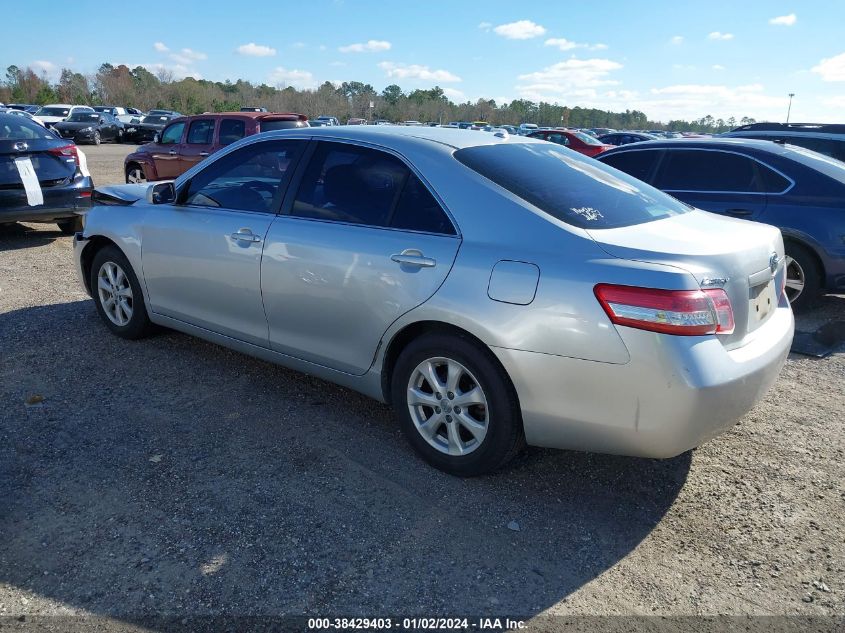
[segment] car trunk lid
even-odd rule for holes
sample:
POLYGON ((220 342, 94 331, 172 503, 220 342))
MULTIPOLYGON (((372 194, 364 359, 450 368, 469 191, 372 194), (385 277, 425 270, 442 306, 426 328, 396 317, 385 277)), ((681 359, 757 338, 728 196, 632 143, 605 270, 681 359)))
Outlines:
POLYGON ((23 189, 24 185, 15 162, 15 158, 29 158, 41 186, 46 187, 64 183, 73 178, 77 169, 77 162, 75 146, 62 143, 55 139, 29 139, 25 140, 0 140, 0 188, 7 189, 23 189))
POLYGON ((727 348, 738 347, 772 316, 778 303, 784 269, 784 249, 780 231, 772 226, 725 217, 698 210, 687 213, 643 224, 610 229, 592 229, 588 231, 593 240, 610 255, 624 259, 675 266, 689 272, 702 288, 723 287, 731 300, 736 325, 733 334, 719 335, 727 348))

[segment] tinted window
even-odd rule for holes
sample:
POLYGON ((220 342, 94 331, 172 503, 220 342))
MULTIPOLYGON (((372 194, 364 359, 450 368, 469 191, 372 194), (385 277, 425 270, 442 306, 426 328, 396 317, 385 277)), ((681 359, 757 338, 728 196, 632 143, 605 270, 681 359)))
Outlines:
POLYGON ((593 159, 549 145, 539 144, 515 143, 474 147, 459 150, 453 155, 462 163, 541 210, 558 219, 578 227, 598 229, 632 225, 688 212, 688 207, 671 197, 627 175, 612 169, 593 159))
POLYGON ((600 155, 596 158, 602 162, 626 173, 644 182, 649 182, 649 178, 660 154, 660 150, 640 150, 638 151, 630 151, 615 153, 607 155, 600 155))
POLYGON ((308 127, 305 122, 298 120, 270 120, 268 121, 261 121, 259 124, 261 132, 271 131, 275 130, 308 127))
POLYGON ((188 144, 212 144, 214 125, 214 120, 198 119, 200 120, 194 120, 190 125, 187 140, 188 144))
POLYGON ((185 122, 179 122, 167 127, 163 132, 160 139, 160 144, 176 144, 180 142, 185 125, 185 122))
POLYGON ((768 193, 781 193, 790 187, 791 183, 788 179, 772 169, 758 162, 756 166, 758 174, 758 186, 759 190, 768 193))
POLYGON ((453 225, 444 211, 429 191, 415 174, 410 174, 407 180, 393 215, 390 225, 395 228, 442 234, 454 235, 455 231, 453 225))
POLYGON ((756 187, 754 161, 748 157, 728 152, 700 150, 666 150, 662 166, 654 184, 660 189, 670 191, 754 192, 760 190, 756 187))
POLYGON ((387 226, 392 208, 395 204, 409 174, 408 168, 398 159, 381 151, 345 144, 322 142, 314 154, 303 177, 292 211, 294 216, 377 226, 387 226))
POLYGON ((545 140, 562 145, 568 145, 569 141, 566 136, 558 133, 554 133, 546 136, 545 140))
POLYGON ((249 211, 276 213, 284 193, 284 187, 289 179, 303 144, 295 141, 267 141, 242 148, 216 160, 191 179, 188 190, 182 197, 183 204, 226 208, 249 211))
POLYGON ((56 140, 55 136, 45 128, 39 124, 35 123, 20 115, 0 114, 0 140, 26 140, 43 139, 56 140))
POLYGON ((800 164, 819 172, 845 185, 845 163, 834 158, 802 148, 792 146, 786 156, 800 164))
POLYGON ((220 124, 219 133, 219 143, 225 146, 239 140, 245 136, 245 124, 243 120, 237 119, 222 119, 220 124))

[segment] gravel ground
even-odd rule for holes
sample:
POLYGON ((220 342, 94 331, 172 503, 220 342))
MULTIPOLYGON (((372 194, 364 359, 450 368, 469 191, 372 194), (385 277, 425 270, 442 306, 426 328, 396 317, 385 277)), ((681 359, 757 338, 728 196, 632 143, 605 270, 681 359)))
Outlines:
MULTIPOLYGON (((497 475, 465 481, 440 473, 415 458, 387 408, 353 392, 177 333, 167 332, 136 343, 110 336, 76 279, 69 240, 49 225, 20 225, 0 235, 0 617, 84 614, 132 623, 146 614, 178 615, 489 615, 841 615, 845 614, 844 462, 845 348, 823 360, 792 355, 773 390, 736 428, 690 453, 664 461, 532 449, 497 475)), ((97 183, 121 181, 119 156, 131 146, 85 148, 97 183)), ((830 296, 798 325, 806 331, 843 316, 845 296, 830 296)))

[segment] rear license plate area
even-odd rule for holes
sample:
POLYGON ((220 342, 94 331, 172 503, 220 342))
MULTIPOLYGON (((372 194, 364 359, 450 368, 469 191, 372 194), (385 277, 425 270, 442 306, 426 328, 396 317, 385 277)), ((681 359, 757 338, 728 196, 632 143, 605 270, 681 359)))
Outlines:
POLYGON ((777 306, 775 287, 775 279, 769 280, 769 282, 750 288, 749 317, 749 330, 753 329, 767 319, 777 306))

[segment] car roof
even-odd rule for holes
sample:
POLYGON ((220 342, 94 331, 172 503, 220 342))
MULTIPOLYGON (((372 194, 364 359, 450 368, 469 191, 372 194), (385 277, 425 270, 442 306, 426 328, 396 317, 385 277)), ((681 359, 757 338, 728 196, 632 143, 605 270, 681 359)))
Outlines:
POLYGON ((228 117, 237 116, 263 120, 279 119, 292 120, 308 120, 307 116, 302 114, 290 112, 243 112, 239 111, 237 112, 231 111, 229 112, 207 113, 203 115, 192 115, 195 116, 222 116, 224 115, 228 117))
POLYGON ((775 154, 784 154, 790 150, 783 145, 767 140, 748 139, 739 137, 715 137, 711 138, 680 138, 651 140, 620 146, 607 152, 606 154, 643 149, 663 149, 682 148, 705 149, 744 149, 775 154))

